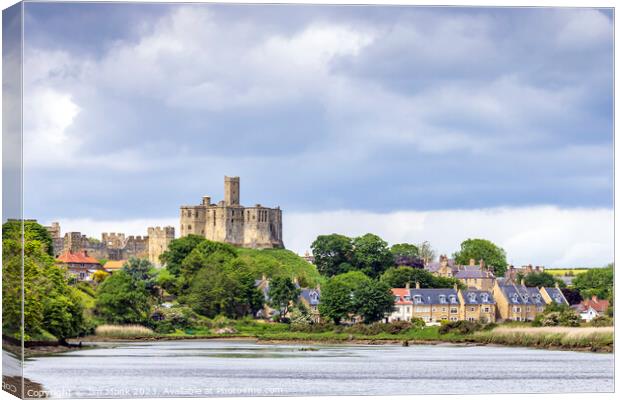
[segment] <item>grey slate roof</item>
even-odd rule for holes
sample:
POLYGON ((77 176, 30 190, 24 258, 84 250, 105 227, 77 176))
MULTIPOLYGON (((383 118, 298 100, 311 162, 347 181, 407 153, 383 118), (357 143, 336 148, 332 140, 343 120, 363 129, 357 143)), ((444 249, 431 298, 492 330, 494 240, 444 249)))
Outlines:
POLYGON ((486 291, 478 290, 467 290, 462 292, 465 304, 496 304, 491 292, 486 291))
MULTIPOLYGON (((439 262, 431 262, 426 265, 424 268, 430 272, 437 272, 442 264, 439 262)), ((456 266, 455 261, 454 259, 448 259, 448 266, 449 268, 453 268, 456 266)))
POLYGON ((410 291, 412 300, 414 304, 444 304, 448 305, 452 304, 456 305, 460 304, 457 294, 457 291, 453 289, 433 288, 426 289, 411 289, 410 291))
POLYGON ((494 277, 487 271, 483 271, 479 269, 471 268, 464 269, 457 272, 454 277, 458 279, 473 279, 490 278, 494 277))
POLYGON ((300 293, 300 297, 304 299, 308 304, 313 305, 318 305, 320 302, 320 291, 316 289, 313 289, 303 288, 300 293))
POLYGON ((565 301, 564 297, 560 289, 553 287, 546 287, 544 288, 555 303, 560 304, 567 304, 565 301))
POLYGON ((532 287, 528 287, 520 285, 516 285, 509 283, 504 285, 500 285, 500 288, 507 298, 509 303, 509 304, 532 305, 537 306, 546 304, 538 288, 532 287))

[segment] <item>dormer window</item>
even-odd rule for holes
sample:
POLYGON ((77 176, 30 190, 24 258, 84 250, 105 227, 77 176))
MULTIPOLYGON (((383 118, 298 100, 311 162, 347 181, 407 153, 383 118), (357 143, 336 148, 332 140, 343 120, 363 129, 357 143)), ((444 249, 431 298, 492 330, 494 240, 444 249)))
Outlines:
POLYGON ((457 303, 456 296, 454 295, 450 295, 449 298, 450 298, 450 302, 454 304, 455 303, 457 303))
POLYGON ((419 295, 415 295, 414 297, 414 301, 417 305, 418 304, 422 302, 421 296, 419 295))
POLYGON ((518 295, 517 293, 513 293, 512 296, 512 300, 513 302, 517 302, 518 300, 518 295))
POLYGON ((468 293, 468 297, 470 302, 475 302, 476 300, 476 294, 474 293, 468 293))
POLYGON ((399 302, 400 300, 400 296, 394 296, 394 300, 395 302, 399 302))
POLYGON ((444 295, 439 295, 439 302, 442 304, 446 303, 446 296, 444 295))
POLYGON ((524 302, 528 302, 529 296, 526 294, 523 295, 524 302))
POLYGON ((407 295, 405 297, 404 295, 404 300, 407 301, 411 301, 411 297, 407 295))
POLYGON ((489 297, 487 293, 482 293, 481 295, 481 299, 483 302, 487 302, 489 301, 489 297))

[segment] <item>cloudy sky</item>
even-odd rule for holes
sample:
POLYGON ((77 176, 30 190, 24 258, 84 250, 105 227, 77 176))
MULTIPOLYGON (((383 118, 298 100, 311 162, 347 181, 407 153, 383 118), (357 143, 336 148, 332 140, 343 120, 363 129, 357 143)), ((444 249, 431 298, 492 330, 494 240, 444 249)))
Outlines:
POLYGON ((24 113, 25 215, 46 222, 60 220, 64 230, 78 230, 97 237, 102 230, 144 234, 147 224, 177 223, 179 204, 197 204, 202 194, 221 199, 224 175, 240 175, 242 203, 283 207, 285 244, 294 251, 304 252, 317 234, 336 232, 352 235, 374 232, 392 243, 430 241, 438 252, 452 254, 466 237, 485 237, 505 247, 510 263, 555 266, 597 266, 613 260, 613 136, 612 107, 613 16, 609 10, 584 9, 434 8, 406 7, 181 5, 159 4, 26 4, 25 28, 24 113))

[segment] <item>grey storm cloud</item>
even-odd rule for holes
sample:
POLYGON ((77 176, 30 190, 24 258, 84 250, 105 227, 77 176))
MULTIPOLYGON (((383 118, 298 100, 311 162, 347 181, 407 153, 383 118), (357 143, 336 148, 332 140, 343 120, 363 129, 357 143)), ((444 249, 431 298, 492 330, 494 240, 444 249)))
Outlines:
POLYGON ((504 206, 612 207, 612 105, 613 19, 605 9, 507 9, 388 7, 194 5, 26 4, 25 124, 27 213, 40 218, 144 218, 175 215, 179 204, 195 202, 202 194, 220 195, 223 175, 242 176, 242 196, 247 202, 280 205, 286 210, 304 212, 346 209, 369 211, 468 209, 504 206), (66 202, 67 188, 72 188, 72 202, 66 202))

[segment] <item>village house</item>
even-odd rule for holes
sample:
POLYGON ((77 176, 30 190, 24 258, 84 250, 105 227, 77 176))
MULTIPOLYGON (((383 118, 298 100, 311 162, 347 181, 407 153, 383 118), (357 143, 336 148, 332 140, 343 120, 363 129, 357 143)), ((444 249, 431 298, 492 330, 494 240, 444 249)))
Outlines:
POLYGON ((441 255, 438 262, 426 264, 425 269, 435 276, 453 278, 457 279, 469 288, 474 288, 479 290, 490 291, 494 287, 495 277, 490 267, 485 264, 484 260, 480 260, 477 265, 475 259, 470 259, 468 265, 462 265, 456 264, 455 260, 451 259, 444 255, 441 255))
POLYGON ((73 276, 79 281, 86 281, 91 279, 91 276, 95 271, 103 269, 98 260, 88 255, 87 251, 76 252, 67 251, 58 256, 56 260, 58 265, 66 267, 68 273, 73 276))
POLYGON ((496 318, 496 303, 491 293, 484 290, 469 290, 461 291, 459 290, 458 295, 461 306, 460 308, 459 319, 469 321, 479 321, 485 323, 495 322, 496 318))
POLYGON ((516 268, 512 265, 509 266, 506 271, 504 277, 505 281, 508 282, 518 283, 519 279, 524 277, 530 274, 544 272, 544 266, 539 266, 533 267, 530 263, 530 265, 519 267, 521 268, 516 268))
POLYGON ((320 301, 320 287, 315 288, 301 288, 299 299, 299 301, 309 310, 312 321, 316 323, 320 322, 320 314, 318 308, 320 301))
POLYGON ((417 283, 416 288, 411 290, 408 284, 405 288, 391 288, 394 298, 394 310, 387 318, 387 322, 402 321, 409 321, 414 317, 423 319, 428 324, 436 323, 442 321, 452 321, 463 320, 489 322, 495 322, 495 303, 491 292, 473 289, 462 291, 455 287, 451 289, 441 288, 433 288, 421 289, 417 283))
POLYGON ((584 300, 578 304, 573 307, 583 321, 589 322, 593 319, 599 316, 604 315, 609 307, 609 301, 602 299, 598 299, 596 295, 591 297, 593 298, 584 300))
POLYGON ((406 288, 391 288, 394 298, 394 309, 392 313, 387 317, 387 322, 402 321, 410 321, 412 317, 413 301, 412 303, 409 284, 407 284, 406 288))
POLYGON ((103 269, 107 272, 112 273, 122 269, 123 265, 128 261, 126 260, 109 260, 104 264, 103 269))
POLYGON ((534 320, 537 314, 542 312, 547 304, 553 303, 569 305, 557 285, 553 288, 549 287, 540 288, 532 287, 526 287, 522 282, 518 285, 511 280, 497 280, 493 289, 493 295, 496 301, 497 307, 497 320, 528 321, 534 320))
POLYGON ((409 291, 413 305, 412 312, 412 317, 422 318, 427 323, 434 323, 442 321, 457 321, 459 314, 458 288, 456 286, 451 289, 421 289, 418 282, 416 288, 409 291))
POLYGON ((479 265, 475 265, 473 258, 470 262, 469 266, 465 266, 454 274, 453 277, 457 279, 467 287, 485 291, 492 291, 495 281, 495 276, 486 266, 483 260, 479 260, 479 265))

